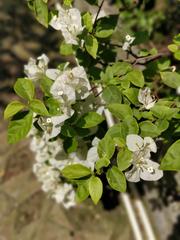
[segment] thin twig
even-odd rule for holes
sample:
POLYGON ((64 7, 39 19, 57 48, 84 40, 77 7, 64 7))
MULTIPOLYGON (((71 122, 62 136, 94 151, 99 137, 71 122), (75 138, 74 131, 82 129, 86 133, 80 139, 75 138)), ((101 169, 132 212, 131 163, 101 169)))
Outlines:
POLYGON ((93 29, 96 25, 96 23, 100 12, 105 0, 102 0, 102 1, 98 9, 95 19, 93 26, 93 29))

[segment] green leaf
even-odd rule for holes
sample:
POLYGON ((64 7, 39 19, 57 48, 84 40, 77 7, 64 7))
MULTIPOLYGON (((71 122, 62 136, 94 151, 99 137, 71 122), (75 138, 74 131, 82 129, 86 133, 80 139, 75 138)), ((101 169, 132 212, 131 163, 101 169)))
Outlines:
POLYGON ((102 97, 105 101, 107 104, 114 103, 121 103, 122 99, 121 93, 119 89, 117 88, 119 87, 113 86, 110 86, 106 87, 103 91, 102 97))
POLYGON ((93 176, 92 176, 89 181, 89 193, 93 202, 95 203, 93 204, 97 204, 99 201, 102 195, 103 191, 103 185, 100 179, 100 178, 93 176))
POLYGON ((126 190, 126 179, 123 173, 115 166, 112 167, 112 168, 107 171, 106 176, 108 182, 111 187, 115 190, 121 192, 125 192, 126 190))
POLYGON ((152 109, 151 107, 151 111, 155 117, 162 119, 165 119, 170 120, 174 117, 177 112, 178 114, 179 109, 177 108, 171 108, 167 106, 163 106, 159 105, 156 104, 152 109))
POLYGON ((98 42, 96 38, 91 35, 87 35, 85 39, 85 47, 88 53, 95 59, 96 59, 96 57, 98 49, 98 42))
POLYGON ((141 136, 144 137, 148 136, 153 138, 159 136, 161 132, 156 125, 149 121, 144 121, 139 124, 139 125, 141 132, 141 136))
POLYGON ((63 4, 68 7, 71 7, 73 0, 63 0, 63 4))
POLYGON ((101 139, 98 145, 98 154, 100 158, 106 158, 110 159, 113 155, 115 150, 115 144, 112 138, 108 135, 107 135, 102 139, 101 139))
POLYGON ((98 159, 98 161, 96 161, 95 166, 96 170, 99 170, 103 167, 107 167, 110 163, 110 162, 109 158, 105 157, 101 157, 103 158, 98 159))
POLYGON ((175 44, 170 44, 169 46, 168 44, 168 49, 172 52, 176 52, 178 50, 178 46, 175 44))
POLYGON ((45 104, 48 109, 49 114, 53 116, 57 115, 61 115, 62 114, 59 101, 55 99, 50 97, 51 98, 49 98, 45 100, 45 104))
POLYGON ((10 103, 9 103, 4 112, 4 119, 6 119, 10 118, 23 109, 24 109, 25 105, 22 103, 18 101, 14 101, 10 103))
POLYGON ((118 169, 121 171, 123 171, 127 169, 131 164, 132 156, 132 152, 130 152, 126 147, 125 149, 121 149, 118 154, 117 157, 117 161, 118 169))
POLYGON ((33 99, 29 104, 30 109, 34 112, 40 115, 45 116, 49 116, 49 113, 46 108, 43 102, 42 102, 38 99, 33 99))
POLYGON ((70 153, 75 152, 78 146, 78 142, 76 138, 75 137, 71 138, 73 137, 68 137, 64 140, 63 145, 65 152, 69 154, 70 153))
POLYGON ((90 32, 91 32, 93 28, 92 14, 88 12, 84 14, 83 17, 83 22, 85 26, 89 33, 90 32))
POLYGON ((165 170, 173 170, 177 171, 180 170, 180 157, 179 159, 180 153, 180 140, 177 140, 176 142, 172 144, 166 153, 164 157, 161 162, 160 167, 160 169, 165 170))
POLYGON ((82 128, 89 128, 94 127, 101 123, 103 120, 104 122, 104 117, 103 117, 99 114, 95 112, 90 112, 85 114, 77 121, 76 126, 82 128))
POLYGON ((53 80, 52 80, 45 76, 43 76, 42 78, 41 76, 40 83, 40 87, 44 94, 47 96, 51 97, 52 95, 50 92, 51 87, 53 83, 53 80))
POLYGON ((128 128, 127 126, 123 126, 123 124, 121 123, 117 123, 119 124, 116 124, 110 128, 108 130, 105 136, 108 135, 112 138, 113 138, 113 140, 117 138, 122 139, 122 143, 123 141, 125 144, 125 140, 128 133, 128 128))
POLYGON ((135 105, 139 103, 138 98, 139 89, 137 88, 129 88, 125 90, 124 89, 123 94, 135 105))
POLYGON ((60 49, 60 54, 65 56, 72 55, 73 55, 74 52, 73 45, 69 44, 66 44, 64 41, 62 44, 61 42, 60 49))
POLYGON ((111 67, 111 70, 114 76, 120 76, 124 75, 130 71, 132 70, 132 68, 131 64, 124 62, 118 62, 114 63, 111 67))
POLYGON ((137 69, 133 69, 130 73, 129 71, 124 78, 129 81, 134 85, 142 88, 144 85, 144 77, 142 71, 141 71, 137 69))
POLYGON ((155 126, 156 125, 158 129, 161 133, 168 129, 169 125, 169 122, 165 119, 159 119, 155 122, 155 126))
POLYGON ((29 113, 22 113, 24 114, 20 116, 22 117, 17 119, 16 118, 11 120, 9 123, 8 128, 8 143, 12 144, 16 143, 26 137, 32 126, 33 120, 33 113, 31 112, 27 112, 29 113))
POLYGON ((168 86, 172 88, 176 88, 175 89, 179 87, 180 85, 180 74, 176 72, 171 72, 165 71, 167 72, 160 72, 161 78, 163 83, 168 86))
POLYGON ((48 8, 47 3, 46 3, 42 0, 34 0, 34 12, 37 19, 43 26, 48 27, 48 8))
POLYGON ((149 35, 147 31, 138 31, 137 33, 136 31, 134 35, 135 39, 133 43, 133 45, 136 45, 144 43, 148 41, 149 41, 149 35))
POLYGON ((34 98, 35 90, 34 86, 31 80, 24 78, 18 78, 14 86, 14 89, 17 95, 27 100, 32 100, 34 98))
POLYGON ((125 104, 112 103, 114 104, 109 104, 108 107, 109 111, 116 117, 120 119, 123 119, 129 115, 130 116, 134 115, 133 114, 131 109, 129 105, 125 104))
POLYGON ((105 17, 98 19, 96 26, 95 32, 95 36, 99 38, 105 38, 110 37, 113 33, 116 26, 117 25, 118 15, 109 15, 111 16, 105 17))
POLYGON ((180 50, 179 50, 175 52, 174 57, 178 60, 180 60, 180 50))
POLYGON ((84 177, 91 175, 91 170, 88 168, 80 164, 71 164, 73 165, 69 165, 64 168, 61 172, 64 177, 70 179, 76 179, 84 177))
POLYGON ((122 123, 123 128, 127 129, 128 133, 127 131, 127 134, 138 134, 139 130, 139 126, 136 120, 136 119, 131 116, 126 116, 128 117, 125 117, 122 123))
POLYGON ((76 136, 76 132, 73 127, 68 124, 65 123, 61 128, 61 133, 63 136, 70 137, 75 137, 76 136))
POLYGON ((76 191, 76 195, 75 198, 78 203, 80 203, 86 199, 89 195, 89 191, 88 182, 87 180, 83 180, 82 183, 78 184, 78 187, 76 191))

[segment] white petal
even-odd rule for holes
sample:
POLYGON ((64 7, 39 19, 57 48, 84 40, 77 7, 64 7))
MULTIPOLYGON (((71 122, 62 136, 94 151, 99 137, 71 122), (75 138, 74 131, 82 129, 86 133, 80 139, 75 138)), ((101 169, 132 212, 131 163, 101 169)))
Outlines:
POLYGON ((151 160, 146 160, 146 162, 147 164, 143 166, 140 172, 140 176, 143 180, 150 181, 156 181, 163 177, 163 171, 159 169, 159 164, 151 160))
POLYGON ((133 168, 129 171, 125 172, 126 179, 131 182, 139 182, 140 180, 140 169, 135 167, 134 165, 133 168))
POLYGON ((146 146, 147 145, 150 151, 155 153, 156 151, 157 153, 157 147, 155 141, 150 137, 145 137, 144 140, 144 146, 146 146))
POLYGON ((46 76, 51 79, 54 80, 56 80, 61 73, 61 71, 57 69, 47 69, 46 72, 46 76))
POLYGON ((144 143, 143 139, 139 136, 135 134, 129 134, 126 138, 126 143, 129 150, 133 152, 138 151, 141 149, 142 149, 144 143))
POLYGON ((149 103, 144 107, 148 110, 154 106, 156 102, 156 101, 156 100, 149 103))

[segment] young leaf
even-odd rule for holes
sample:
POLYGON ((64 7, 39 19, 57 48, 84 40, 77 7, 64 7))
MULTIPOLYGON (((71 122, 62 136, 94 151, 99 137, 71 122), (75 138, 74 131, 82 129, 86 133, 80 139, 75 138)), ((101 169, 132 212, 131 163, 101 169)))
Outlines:
POLYGON ((75 198, 78 203, 80 203, 86 199, 89 195, 89 191, 88 182, 89 181, 85 180, 83 181, 81 182, 83 183, 78 184, 78 187, 76 191, 76 196, 75 198))
POLYGON ((95 166, 95 167, 98 171, 99 170, 103 167, 107 167, 110 163, 110 162, 109 158, 105 157, 103 157, 97 160, 99 161, 96 161, 95 166))
POLYGON ((179 87, 180 85, 180 74, 176 72, 171 72, 165 71, 167 72, 162 72, 160 73, 162 81, 164 84, 172 88, 176 88, 175 89, 179 87))
POLYGON ((80 164, 71 164, 73 165, 69 165, 64 168, 61 172, 64 177, 70 179, 76 179, 88 176, 89 175, 91 175, 91 170, 88 168, 80 164))
POLYGON ((43 102, 42 102, 38 99, 33 99, 29 104, 30 109, 34 112, 40 115, 45 116, 49 116, 49 113, 46 108, 43 102))
POLYGON ((116 103, 121 103, 122 99, 121 93, 119 89, 115 86, 107 86, 103 91, 102 98, 105 100, 107 104, 116 103))
POLYGON ((60 47, 60 51, 61 55, 68 56, 69 55, 73 55, 74 52, 73 45, 69 44, 67 44, 64 42, 62 43, 61 43, 60 47))
POLYGON ((93 28, 92 16, 91 13, 88 12, 84 14, 83 17, 83 22, 85 26, 89 33, 90 32, 91 32, 93 28))
POLYGON ((34 86, 31 80, 24 78, 18 78, 14 86, 14 89, 17 95, 27 100, 32 100, 34 98, 35 90, 34 86))
POLYGON ((7 119, 13 116, 24 108, 25 106, 24 104, 18 101, 14 101, 9 104, 8 105, 5 110, 4 113, 4 119, 7 119))
POLYGON ((89 181, 89 193, 93 202, 96 204, 98 203, 102 195, 103 191, 103 185, 101 181, 98 177, 92 176, 89 181))
POLYGON ((144 77, 142 71, 141 71, 137 69, 133 69, 132 71, 127 73, 125 77, 124 77, 126 80, 127 82, 127 79, 134 85, 142 88, 144 85, 144 77))
POLYGON ((177 108, 171 108, 167 106, 163 106, 159 105, 156 104, 152 109, 151 107, 151 111, 155 117, 162 119, 165 119, 170 120, 174 117, 177 112, 178 114, 179 109, 177 108))
POLYGON ((98 49, 98 42, 96 38, 91 35, 87 35, 85 39, 85 47, 88 53, 95 59, 96 59, 96 57, 98 49))
POLYGON ((160 169, 165 170, 172 170, 179 171, 180 169, 180 140, 177 140, 176 142, 172 144, 166 153, 164 157, 161 162, 160 167, 160 169))
POLYGON ((23 117, 19 119, 14 119, 9 122, 8 129, 8 143, 13 144, 21 140, 26 137, 32 126, 33 120, 33 113, 31 112, 29 112, 25 114, 27 115, 23 115, 23 117))
POLYGON ((131 109, 129 105, 125 104, 124 104, 112 103, 114 104, 109 104, 108 107, 109 111, 116 117, 120 119, 123 119, 128 116, 132 116, 133 114, 131 109))
POLYGON ((156 125, 149 121, 144 121, 139 124, 139 125, 141 132, 141 136, 144 137, 148 136, 153 138, 159 136, 161 132, 160 131, 156 125))
POLYGON ((45 76, 41 78, 40 81, 40 85, 41 89, 45 95, 51 97, 52 95, 50 92, 51 87, 53 83, 53 81, 47 77, 45 76))
POLYGON ((108 182, 111 187, 115 190, 121 192, 125 192, 126 190, 126 179, 123 173, 115 166, 112 167, 112 168, 107 171, 106 176, 108 182))
POLYGON ((45 104, 48 109, 49 114, 53 116, 57 115, 61 115, 62 114, 59 101, 55 99, 50 97, 51 98, 49 98, 45 100, 45 104))
POLYGON ((113 33, 116 26, 117 25, 118 15, 111 15, 107 17, 105 17, 98 19, 95 31, 95 36, 99 38, 105 38, 110 37, 113 33))
POLYGON ((34 12, 37 19, 40 23, 46 27, 48 27, 48 8, 47 3, 46 3, 42 0, 34 0, 34 10, 35 10, 34 12))
POLYGON ((137 88, 131 88, 133 87, 129 88, 123 91, 123 93, 130 101, 130 103, 131 101, 134 105, 139 104, 138 97, 139 89, 137 88))
POLYGON ((76 137, 71 138, 73 137, 68 137, 64 140, 63 145, 65 152, 70 153, 75 152, 78 146, 78 142, 76 138, 76 137))
POLYGON ((90 128, 96 126, 102 122, 103 120, 104 122, 104 117, 99 114, 95 112, 90 112, 85 114, 81 117, 79 117, 81 118, 77 121, 76 126, 82 128, 90 128))
POLYGON ((115 144, 112 138, 108 135, 107 135, 102 139, 101 139, 98 145, 98 154, 100 158, 106 158, 110 159, 113 155, 115 150, 115 144))
POLYGON ((118 154, 117 157, 117 161, 118 169, 121 171, 123 171, 127 169, 131 164, 132 156, 132 152, 130 152, 126 147, 125 149, 121 149, 118 154))
POLYGON ((63 4, 68 7, 71 7, 73 0, 63 0, 63 4))

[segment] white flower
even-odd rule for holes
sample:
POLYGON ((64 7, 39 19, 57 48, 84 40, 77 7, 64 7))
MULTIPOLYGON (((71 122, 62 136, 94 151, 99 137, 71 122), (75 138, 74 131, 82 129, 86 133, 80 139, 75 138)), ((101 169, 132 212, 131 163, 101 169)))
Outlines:
POLYGON ((34 58, 30 58, 28 64, 24 66, 24 71, 28 78, 32 80, 32 81, 36 81, 40 79, 45 73, 47 69, 49 61, 49 58, 44 54, 43 54, 37 58, 37 62, 34 58))
POLYGON ((76 45, 78 44, 77 37, 83 30, 83 29, 81 21, 81 15, 78 9, 74 8, 67 9, 63 9, 60 5, 61 4, 57 4, 58 16, 55 15, 52 19, 51 18, 50 24, 53 28, 57 30, 61 30, 61 31, 66 43, 68 44, 72 44, 76 45))
POLYGON ((64 184, 60 184, 60 185, 53 194, 52 197, 53 198, 55 199, 57 203, 61 203, 66 209, 68 209, 76 205, 75 198, 75 192, 71 184, 65 183, 64 184))
POLYGON ((74 68, 73 69, 62 72, 60 74, 55 80, 55 81, 51 87, 50 93, 51 92, 54 98, 58 99, 62 102, 69 102, 69 104, 73 104, 76 100, 76 98, 78 98, 83 99, 87 97, 87 93, 89 94, 88 90, 90 89, 90 85, 85 71, 83 67, 79 66, 78 66, 74 68))
POLYGON ((127 146, 129 150, 133 152, 132 162, 133 166, 131 170, 125 173, 127 180, 132 182, 136 182, 140 181, 140 178, 147 181, 155 181, 160 179, 163 175, 163 171, 159 169, 159 164, 151 160, 150 159, 150 152, 155 152, 157 151, 157 147, 154 141, 151 137, 145 137, 144 139, 139 136, 135 134, 131 134, 127 136, 126 141, 127 146))
POLYGON ((123 44, 122 48, 125 52, 126 51, 128 50, 130 46, 133 42, 135 39, 135 37, 131 37, 130 35, 126 35, 124 44, 123 44))
POLYGON ((92 147, 88 150, 87 157, 85 162, 86 166, 90 168, 93 172, 94 170, 95 164, 96 162, 99 158, 97 150, 97 147, 100 140, 96 137, 95 137, 92 142, 92 147))
POLYGON ((45 118, 43 117, 39 118, 38 123, 42 129, 46 132, 46 138, 47 140, 55 137, 61 132, 61 126, 64 124, 65 120, 66 120, 72 116, 74 112, 75 111, 71 109, 71 111, 70 115, 65 114, 59 115, 61 116, 56 116, 45 118))
POLYGON ((148 110, 149 109, 153 107, 156 101, 151 95, 151 90, 148 88, 144 88, 146 89, 140 89, 139 92, 138 97, 138 101, 143 104, 143 107, 148 110))

